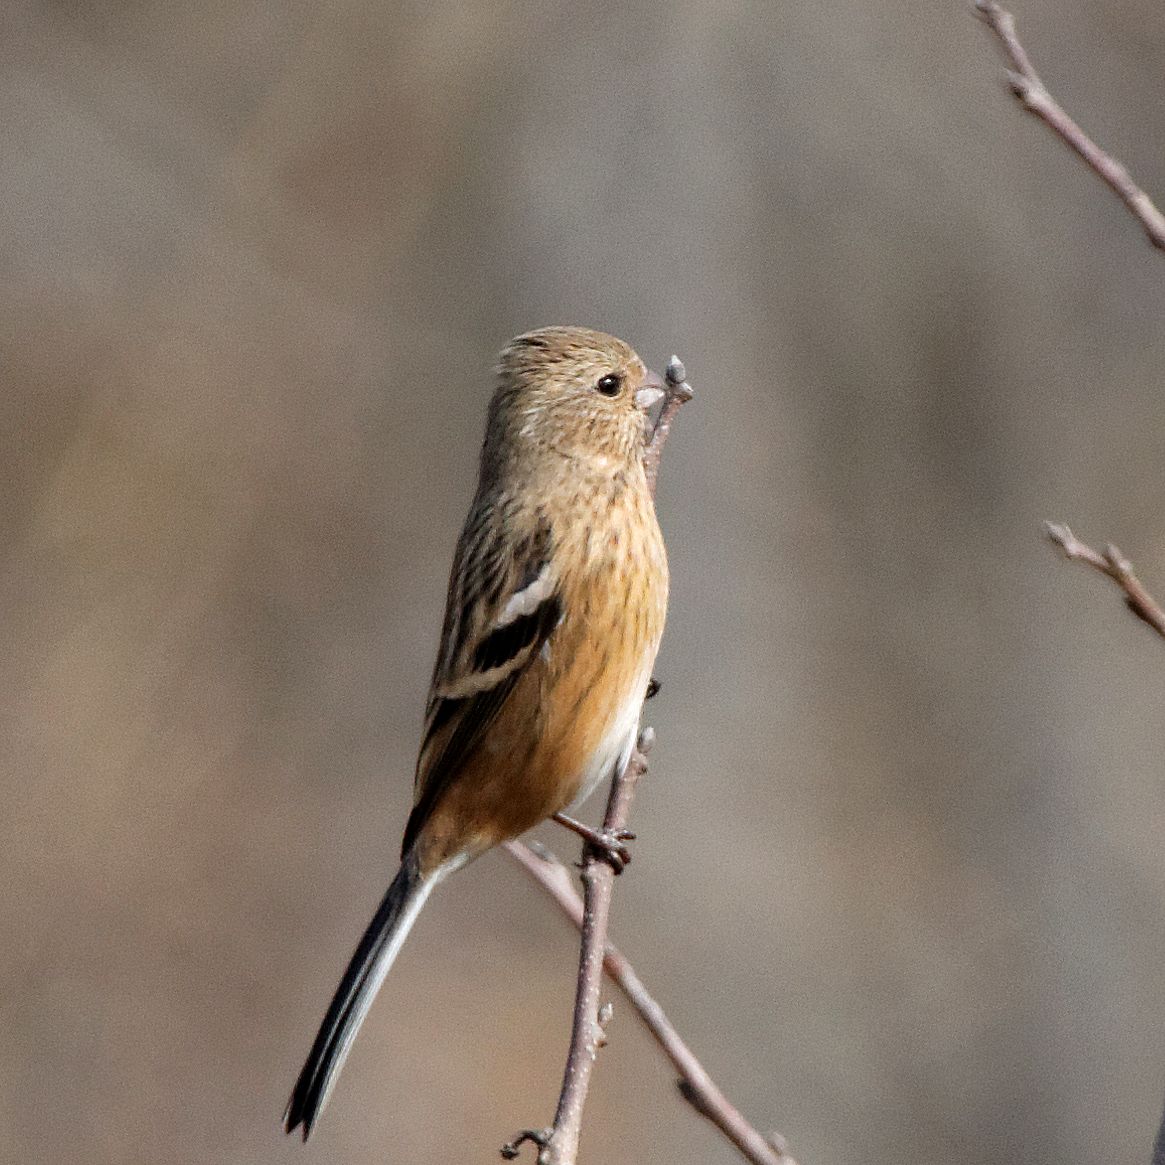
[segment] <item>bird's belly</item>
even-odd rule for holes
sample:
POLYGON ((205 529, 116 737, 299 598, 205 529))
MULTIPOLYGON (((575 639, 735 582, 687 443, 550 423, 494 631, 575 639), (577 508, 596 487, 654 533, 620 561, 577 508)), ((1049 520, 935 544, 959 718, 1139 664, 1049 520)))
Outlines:
POLYGON ((609 730, 593 751, 579 775, 577 790, 571 799, 568 808, 579 805, 588 799, 605 779, 626 765, 636 740, 642 701, 637 694, 625 702, 625 707, 616 717, 609 730))
POLYGON ((553 815, 587 799, 618 764, 625 763, 634 744, 651 660, 646 656, 638 672, 620 678, 605 666, 580 671, 576 684, 559 676, 527 674, 513 695, 528 702, 533 716, 537 718, 540 730, 520 740, 504 732, 491 733, 482 755, 492 758, 474 774, 467 773, 450 792, 449 803, 459 802, 458 817, 475 822, 476 852, 524 832, 553 815))

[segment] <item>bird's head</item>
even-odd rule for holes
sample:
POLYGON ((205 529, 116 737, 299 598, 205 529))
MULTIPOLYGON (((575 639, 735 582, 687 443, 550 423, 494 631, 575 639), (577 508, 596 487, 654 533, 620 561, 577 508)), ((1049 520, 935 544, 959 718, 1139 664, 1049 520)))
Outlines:
POLYGON ((491 403, 486 446, 503 444, 520 457, 556 454, 578 462, 578 468, 615 473, 633 463, 641 456, 647 410, 664 396, 660 376, 648 371, 632 347, 612 336, 585 328, 560 326, 540 329, 515 337, 502 351, 498 366, 498 385, 491 403))

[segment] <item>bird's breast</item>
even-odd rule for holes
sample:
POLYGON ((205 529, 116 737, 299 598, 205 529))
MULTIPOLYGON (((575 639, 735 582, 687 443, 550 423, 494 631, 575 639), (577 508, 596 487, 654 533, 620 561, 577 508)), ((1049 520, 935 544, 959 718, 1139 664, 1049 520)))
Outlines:
POLYGON ((562 574, 563 620, 546 643, 541 760, 562 780, 562 809, 604 777, 632 739, 664 626, 668 585, 667 560, 650 497, 624 498, 602 510, 588 512, 586 521, 574 524, 562 574))

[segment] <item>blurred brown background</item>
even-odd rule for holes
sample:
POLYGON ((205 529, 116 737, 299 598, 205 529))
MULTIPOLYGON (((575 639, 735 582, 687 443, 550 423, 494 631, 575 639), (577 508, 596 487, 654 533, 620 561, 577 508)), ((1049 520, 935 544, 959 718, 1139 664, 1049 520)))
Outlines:
MULTIPOLYGON (((636 863, 618 886, 614 933, 714 1074, 755 1123, 784 1131, 804 1165, 1144 1161, 1165 1093, 1164 646, 1126 614, 1104 580, 1056 561, 1038 525, 1047 516, 1121 545, 1165 592, 1163 263, 1113 198, 1007 95, 996 49, 962 3, 514 3, 264 0, 8 0, 0 17, 0 293, 4 808, 0 818, 0 1159, 17 1163, 486 1162, 517 1128, 550 1119, 565 1045, 576 943, 556 913, 503 857, 492 854, 440 892, 387 983, 316 1136, 306 1149, 278 1132, 281 1108, 341 968, 393 869, 453 541, 470 496, 494 352, 513 332, 551 322, 585 323, 624 335, 658 368, 678 350, 700 395, 680 418, 665 460, 659 505, 672 559, 674 600, 650 717, 660 741, 637 807, 636 863)), ((1066 106, 1162 196, 1165 12, 1158 1, 1024 0, 1019 28, 1066 106)), ((675 1096, 668 1068, 619 1003, 590 1104, 583 1150, 588 1162, 730 1163, 735 1154, 675 1096)))

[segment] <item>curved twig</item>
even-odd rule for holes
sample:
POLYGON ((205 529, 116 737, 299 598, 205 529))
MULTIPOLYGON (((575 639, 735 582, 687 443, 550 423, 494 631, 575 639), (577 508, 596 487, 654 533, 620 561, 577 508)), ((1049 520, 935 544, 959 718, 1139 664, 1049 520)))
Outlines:
POLYGON ((1152 244, 1165 251, 1165 216, 1132 178, 1125 166, 1098 146, 1066 112, 1051 94, 1038 75, 1017 35, 1013 15, 991 0, 975 0, 975 13, 993 32, 1001 43, 1009 65, 1009 83, 1012 91, 1023 107, 1048 125, 1118 196, 1141 225, 1152 244))

